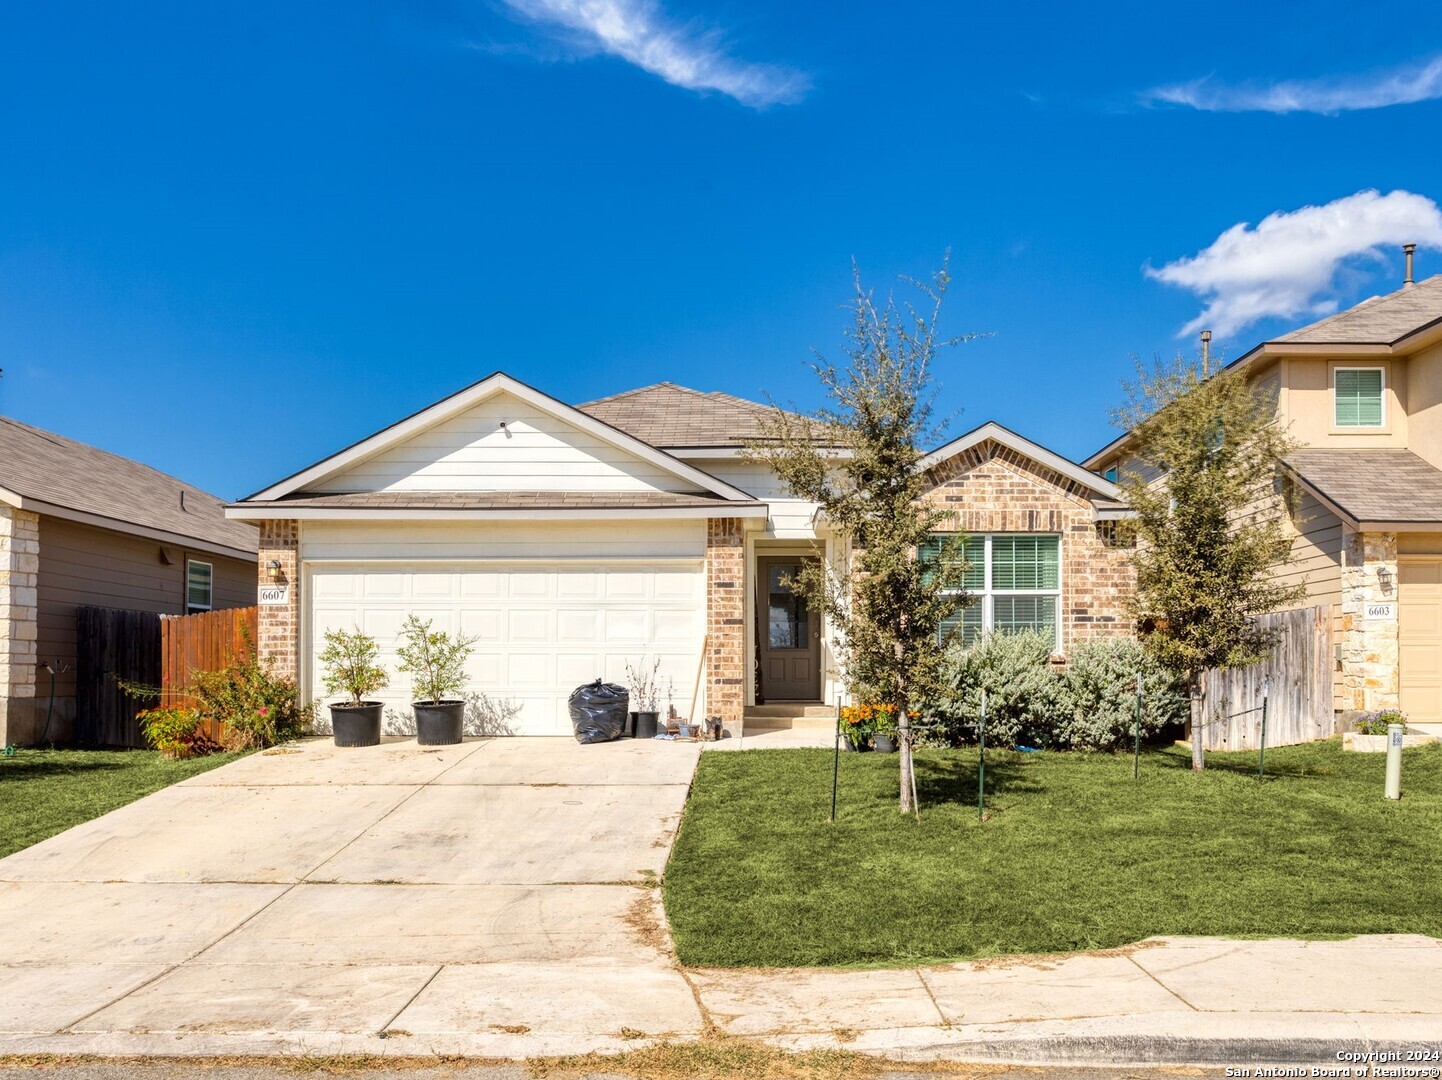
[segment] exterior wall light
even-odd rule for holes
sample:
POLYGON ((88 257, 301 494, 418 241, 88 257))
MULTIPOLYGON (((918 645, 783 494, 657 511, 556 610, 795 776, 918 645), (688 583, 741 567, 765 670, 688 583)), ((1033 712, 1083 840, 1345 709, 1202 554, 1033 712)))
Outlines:
POLYGON ((272 581, 278 581, 282 580, 281 564, 278 559, 270 559, 267 565, 269 576, 272 581))
POLYGON ((1385 566, 1378 566, 1377 571, 1378 581, 1383 592, 1389 594, 1392 592, 1393 584, 1393 575, 1390 569, 1385 566))

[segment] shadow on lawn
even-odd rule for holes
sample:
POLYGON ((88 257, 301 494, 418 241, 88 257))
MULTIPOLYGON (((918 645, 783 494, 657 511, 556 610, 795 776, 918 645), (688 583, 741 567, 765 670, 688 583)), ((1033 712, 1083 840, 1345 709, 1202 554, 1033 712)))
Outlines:
MULTIPOLYGON (((923 806, 950 803, 975 805, 978 797, 978 763, 977 759, 933 758, 921 754, 916 757, 917 795, 923 806)), ((1024 754, 1006 751, 988 752, 985 774, 987 799, 1000 795, 1034 793, 1043 789, 1029 769, 1024 754)))
POLYGON ((14 757, 0 757, 0 777, 9 782, 60 776, 96 775, 107 772, 126 769, 143 763, 139 758, 128 760, 130 754, 122 752, 104 755, 84 753, 73 754, 62 751, 20 749, 14 757))
MULTIPOLYGON (((1283 747, 1270 748, 1265 770, 1265 779, 1284 778, 1311 779, 1338 776, 1338 769, 1326 764, 1320 764, 1315 761, 1292 761, 1273 756, 1271 751, 1287 749, 1283 747)), ((1249 775, 1256 779, 1258 772, 1258 752, 1207 752, 1204 771, 1221 773, 1249 775)), ((1160 748, 1152 757, 1155 762, 1165 768, 1191 771, 1190 749, 1174 746, 1160 748)))

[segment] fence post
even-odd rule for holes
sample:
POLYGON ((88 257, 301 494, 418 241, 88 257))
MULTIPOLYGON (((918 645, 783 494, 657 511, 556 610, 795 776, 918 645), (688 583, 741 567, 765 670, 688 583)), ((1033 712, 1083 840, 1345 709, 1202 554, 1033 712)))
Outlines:
POLYGON ((984 822, 985 755, 986 690, 982 689, 981 694, 981 704, 978 728, 979 736, 978 806, 979 820, 984 822))
POLYGON ((831 797, 831 812, 828 821, 834 823, 836 817, 837 795, 839 768, 839 759, 841 732, 841 719, 840 715, 841 707, 838 705, 834 745, 833 778, 831 797))
POLYGON ((1142 677, 1139 672, 1136 676, 1136 689, 1134 709, 1134 757, 1133 780, 1138 779, 1139 771, 1140 733, 1142 710, 1142 677))
POLYGON ((1264 779, 1264 765, 1267 729, 1269 692, 1271 677, 1267 675, 1263 677, 1262 686, 1263 691, 1259 751, 1259 779, 1264 779))

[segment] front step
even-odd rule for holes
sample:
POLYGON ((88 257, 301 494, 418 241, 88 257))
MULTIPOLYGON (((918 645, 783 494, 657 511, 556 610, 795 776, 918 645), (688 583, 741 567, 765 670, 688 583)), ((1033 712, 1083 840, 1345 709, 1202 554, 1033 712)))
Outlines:
POLYGON ((801 703, 780 703, 746 707, 743 714, 745 728, 748 732, 772 730, 790 730, 829 731, 834 730, 836 722, 836 706, 801 703))

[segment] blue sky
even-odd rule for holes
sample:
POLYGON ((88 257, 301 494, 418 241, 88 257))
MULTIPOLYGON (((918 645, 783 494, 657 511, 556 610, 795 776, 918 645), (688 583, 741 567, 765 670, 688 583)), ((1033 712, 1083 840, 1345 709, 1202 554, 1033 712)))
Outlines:
POLYGON ((158 466, 229 498, 247 493, 498 368, 572 402, 659 380, 815 406, 809 349, 837 352, 853 260, 878 290, 930 272, 950 247, 954 279, 945 328, 993 335, 950 352, 939 368, 953 435, 992 418, 1077 458, 1114 436, 1107 417, 1132 358, 1194 347, 1189 326, 1214 325, 1228 355, 1327 310, 1397 286, 1402 240, 1420 240, 1419 277, 1442 271, 1442 8, 1419 5, 1296 4, 1096 5, 625 0, 416 0, 390 3, 47 3, 0 5, 0 412, 158 466))

